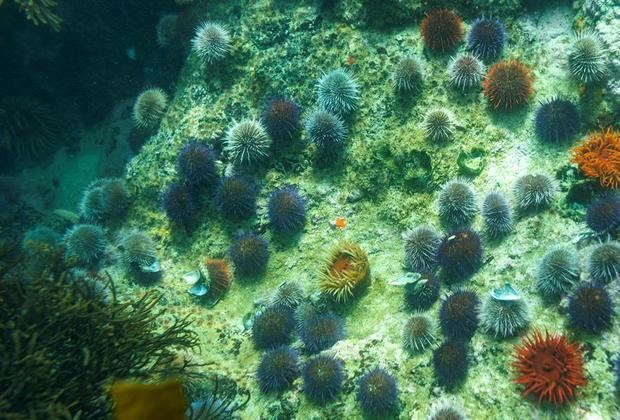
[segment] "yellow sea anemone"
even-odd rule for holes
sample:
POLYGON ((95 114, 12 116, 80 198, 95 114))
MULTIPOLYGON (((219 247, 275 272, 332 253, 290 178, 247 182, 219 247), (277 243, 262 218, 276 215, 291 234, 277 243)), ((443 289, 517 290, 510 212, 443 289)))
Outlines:
POLYGON ((370 282, 370 268, 366 252, 357 244, 347 241, 342 241, 333 248, 325 262, 324 266, 319 275, 320 285, 320 290, 324 293, 330 295, 338 302, 346 303, 349 298, 353 297, 354 293, 365 286, 370 282))

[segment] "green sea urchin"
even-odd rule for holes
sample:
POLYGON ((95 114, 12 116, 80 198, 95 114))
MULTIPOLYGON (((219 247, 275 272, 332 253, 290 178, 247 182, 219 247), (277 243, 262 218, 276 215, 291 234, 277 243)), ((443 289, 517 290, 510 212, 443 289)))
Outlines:
POLYGON ((139 94, 133 108, 133 118, 137 127, 145 129, 153 129, 158 125, 165 112, 168 102, 167 94, 162 90, 158 88, 150 88, 139 94))
POLYGON ((204 63, 210 64, 224 58, 228 53, 230 49, 231 39, 229 32, 221 25, 217 23, 205 22, 197 28, 194 38, 192 40, 192 48, 197 55, 204 63))
POLYGON ((235 163, 242 165, 250 165, 264 160, 268 156, 272 141, 262 124, 258 121, 254 120, 245 120, 236 123, 230 128, 226 134, 224 150, 231 156, 235 163))
POLYGON ((452 114, 448 111, 444 109, 433 109, 426 113, 422 126, 424 130, 426 138, 435 142, 440 142, 449 140, 452 136, 454 132, 454 125, 452 114))
POLYGON ((568 57, 569 70, 572 76, 577 80, 583 83, 588 83, 601 81, 606 76, 606 69, 605 52, 601 43, 597 36, 591 32, 582 32, 577 35, 569 50, 568 57))

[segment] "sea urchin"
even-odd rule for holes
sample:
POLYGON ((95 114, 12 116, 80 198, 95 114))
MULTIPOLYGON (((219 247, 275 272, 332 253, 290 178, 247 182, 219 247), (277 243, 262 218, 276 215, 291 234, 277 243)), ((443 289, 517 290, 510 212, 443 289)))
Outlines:
POLYGON ((529 68, 524 64, 515 60, 510 60, 497 63, 490 67, 486 77, 483 82, 484 94, 487 98, 492 108, 507 111, 525 105, 528 101, 533 91, 532 83, 533 77, 529 68))

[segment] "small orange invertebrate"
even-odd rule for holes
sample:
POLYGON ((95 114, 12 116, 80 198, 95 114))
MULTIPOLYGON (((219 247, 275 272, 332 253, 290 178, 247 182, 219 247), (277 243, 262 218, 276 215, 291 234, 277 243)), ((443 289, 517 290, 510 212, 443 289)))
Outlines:
POLYGON ((609 129, 592 133, 588 136, 587 140, 572 150, 572 162, 576 163, 581 171, 588 177, 598 179, 602 186, 616 189, 620 183, 620 131, 609 129))
POLYGON ((334 226, 340 229, 344 229, 346 226, 346 222, 345 218, 341 217, 338 217, 335 219, 334 226))

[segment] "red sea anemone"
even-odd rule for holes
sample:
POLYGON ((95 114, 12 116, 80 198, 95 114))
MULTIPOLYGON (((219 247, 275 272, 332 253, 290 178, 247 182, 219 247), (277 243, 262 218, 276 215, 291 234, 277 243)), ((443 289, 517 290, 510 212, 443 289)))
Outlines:
POLYGON ((425 16, 420 25, 420 32, 424 42, 425 47, 432 50, 444 52, 451 50, 461 41, 463 33, 463 26, 461 18, 453 12, 447 9, 440 8, 432 10, 425 16))
POLYGON ((535 331, 531 336, 524 338, 521 344, 515 347, 514 361, 513 365, 518 375, 515 382, 524 386, 523 396, 530 394, 537 396, 539 404, 543 401, 557 405, 561 405, 575 398, 577 387, 586 386, 586 380, 584 374, 581 350, 579 344, 569 342, 567 336, 545 332, 544 338, 540 331, 535 331))
POLYGON ((533 91, 533 77, 529 68, 524 64, 515 60, 510 60, 497 63, 490 67, 486 77, 483 82, 483 92, 490 104, 494 109, 498 109, 506 111, 523 105, 527 103, 533 91))

